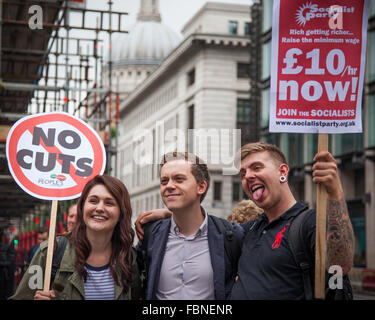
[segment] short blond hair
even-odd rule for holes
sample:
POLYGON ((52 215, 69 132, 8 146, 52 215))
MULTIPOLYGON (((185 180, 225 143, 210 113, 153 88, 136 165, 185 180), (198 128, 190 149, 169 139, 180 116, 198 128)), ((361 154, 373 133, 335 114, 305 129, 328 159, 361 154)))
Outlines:
POLYGON ((270 153, 273 157, 273 159, 277 160, 278 164, 287 164, 287 161, 282 151, 276 146, 275 145, 264 142, 256 142, 254 143, 248 143, 241 147, 240 155, 241 159, 241 161, 245 159, 248 156, 255 153, 266 151, 270 153))
POLYGON ((232 211, 232 212, 227 218, 228 221, 239 223, 244 223, 258 218, 261 213, 263 213, 263 210, 256 205, 253 201, 249 200, 242 200, 232 211))

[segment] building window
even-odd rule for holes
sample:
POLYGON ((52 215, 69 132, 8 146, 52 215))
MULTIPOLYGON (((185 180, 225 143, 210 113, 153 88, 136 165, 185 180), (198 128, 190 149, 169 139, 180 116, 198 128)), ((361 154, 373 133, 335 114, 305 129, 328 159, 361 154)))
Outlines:
POLYGON ((245 22, 244 27, 244 35, 250 35, 250 24, 249 22, 245 22))
POLYGON ((277 133, 266 133, 261 137, 261 141, 278 146, 280 146, 280 139, 281 135, 277 133))
POLYGON ((334 155, 337 156, 341 156, 347 154, 349 154, 355 152, 362 152, 363 150, 363 133, 360 133, 356 134, 338 134, 334 135, 335 141, 335 151, 334 155))
POLYGON ((351 200, 347 201, 348 212, 350 213, 350 218, 352 225, 354 233, 355 241, 355 249, 353 265, 356 267, 366 267, 366 222, 365 209, 365 205, 362 200, 356 199, 358 200, 351 200))
POLYGON ((307 152, 306 159, 304 159, 304 162, 307 163, 312 163, 314 157, 317 152, 318 148, 318 135, 316 134, 306 134, 307 136, 306 140, 307 152))
POLYGON ((242 199, 245 200, 249 200, 249 197, 248 196, 242 188, 242 199))
POLYGON ((369 14, 369 18, 372 17, 374 17, 375 15, 375 2, 373 1, 370 2, 369 14))
POLYGON ((237 99, 237 129, 241 129, 241 145, 250 141, 251 131, 250 120, 251 122, 251 113, 250 100, 248 99, 237 99))
POLYGON ((234 202, 238 202, 240 199, 241 186, 239 182, 233 182, 232 191, 232 201, 234 202))
POLYGON ((375 93, 370 95, 369 94, 368 101, 368 147, 375 147, 375 93))
POLYGON ((368 33, 368 40, 369 44, 368 51, 368 81, 370 82, 375 81, 375 30, 372 30, 372 31, 368 33))
POLYGON ((220 181, 215 181, 214 184, 214 201, 221 201, 222 199, 222 182, 220 181))
POLYGON ((244 123, 244 122, 248 123, 250 120, 250 100, 248 99, 238 99, 237 102, 237 123, 244 123))
POLYGON ((228 25, 229 29, 229 31, 228 29, 229 34, 234 35, 236 35, 238 30, 237 31, 238 27, 238 22, 236 21, 229 21, 228 25))
POLYGON ((250 64, 248 63, 237 63, 237 77, 240 78, 249 78, 250 76, 250 64))
POLYGON ((149 209, 149 199, 147 196, 145 204, 145 210, 148 211, 149 209))
POLYGON ((269 118, 270 98, 270 88, 265 88, 267 89, 262 90, 261 95, 261 127, 264 128, 269 126, 269 118))
POLYGON ((153 128, 152 133, 152 163, 153 163, 151 167, 151 176, 152 174, 151 180, 153 180, 157 179, 157 175, 158 169, 156 164, 157 162, 157 155, 156 136, 156 132, 155 128, 153 128))
POLYGON ((282 150, 283 150, 286 157, 286 159, 290 168, 299 168, 303 166, 303 135, 301 134, 292 133, 288 133, 283 135, 282 144, 282 150))
POLYGON ((263 4, 262 21, 262 31, 263 33, 271 29, 272 25, 272 20, 273 4, 273 0, 263 0, 263 4))
POLYGON ((262 45, 262 68, 261 79, 262 81, 267 79, 270 77, 270 73, 271 55, 271 41, 268 41, 262 45))
POLYGON ((191 130, 188 130, 187 143, 187 150, 190 152, 194 152, 194 134, 192 129, 194 129, 194 105, 192 105, 188 107, 188 118, 187 129, 189 129, 191 130))
POLYGON ((188 129, 194 129, 194 105, 192 105, 188 107, 188 129))
POLYGON ((195 80, 195 68, 192 69, 192 70, 188 72, 187 77, 187 85, 190 86, 194 84, 195 80))
MULTIPOLYGON (((316 154, 318 151, 318 134, 306 134, 306 138, 305 143, 307 149, 306 158, 304 158, 304 163, 311 164, 313 163, 313 159, 316 154)), ((332 150, 332 136, 334 135, 329 135, 328 142, 328 150, 332 150)))

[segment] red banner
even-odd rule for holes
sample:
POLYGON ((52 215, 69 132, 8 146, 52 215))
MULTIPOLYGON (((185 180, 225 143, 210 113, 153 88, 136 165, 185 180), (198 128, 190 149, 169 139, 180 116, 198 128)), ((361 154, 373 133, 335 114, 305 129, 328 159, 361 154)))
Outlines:
POLYGON ((276 71, 271 77, 271 93, 270 132, 333 133, 361 132, 361 105, 365 65, 368 1, 360 0, 306 1, 284 0, 274 0, 274 9, 272 39, 272 70, 276 71))

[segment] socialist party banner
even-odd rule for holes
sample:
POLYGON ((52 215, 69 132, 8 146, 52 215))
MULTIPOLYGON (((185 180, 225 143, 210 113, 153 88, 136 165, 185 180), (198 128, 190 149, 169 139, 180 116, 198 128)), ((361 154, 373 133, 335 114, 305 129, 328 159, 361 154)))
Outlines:
POLYGON ((362 132, 361 107, 365 67, 367 24, 368 0, 333 0, 317 1, 275 0, 273 11, 270 104, 270 113, 269 132, 327 133, 353 133, 362 132))

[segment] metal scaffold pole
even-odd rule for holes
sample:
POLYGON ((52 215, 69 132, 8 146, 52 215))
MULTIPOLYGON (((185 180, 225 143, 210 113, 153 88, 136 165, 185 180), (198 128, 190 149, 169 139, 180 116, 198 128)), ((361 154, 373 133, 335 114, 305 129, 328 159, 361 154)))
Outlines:
MULTIPOLYGON (((109 18, 109 35, 108 58, 108 71, 109 69, 108 76, 109 76, 108 81, 109 79, 108 93, 109 97, 108 102, 108 127, 109 139, 107 153, 107 168, 108 174, 111 174, 112 168, 112 18, 110 13, 109 18)), ((109 13, 110 11, 111 13, 113 1, 109 0, 108 3, 109 13)))
POLYGON ((65 63, 66 86, 64 101, 65 102, 64 106, 64 110, 65 112, 69 112, 68 108, 69 106, 69 89, 68 91, 69 85, 69 68, 68 70, 69 62, 69 35, 70 31, 69 22, 70 9, 68 4, 69 2, 68 0, 64 3, 66 3, 65 25, 66 31, 66 44, 65 48, 66 52, 65 63))
POLYGON ((3 2, 4 1, 0 0, 0 80, 3 80, 1 79, 2 65, 1 66, 2 59, 2 31, 3 17, 2 19, 3 13, 3 2))
MULTIPOLYGON (((129 13, 113 10, 115 0, 103 1, 104 6, 97 9, 89 8, 90 1, 75 2, 67 0, 40 0, 36 1, 0 0, 0 108, 1 132, 11 128, 15 121, 29 114, 42 112, 61 111, 73 113, 91 125, 104 140, 108 155, 107 173, 118 175, 117 151, 118 145, 118 115, 119 97, 113 82, 112 42, 114 33, 127 33, 123 18, 129 13), (103 52, 107 53, 104 45, 109 37, 109 54, 105 61, 103 52), (30 6, 34 6, 36 11, 30 12, 30 6)), ((24 198, 22 194, 18 194, 6 165, 2 162, 0 166, 0 175, 7 183, 3 190, 2 200, 15 195, 19 201, 14 207, 19 210, 10 209, 11 202, 4 205, 6 214, 24 216, 17 211, 32 209, 41 202, 24 198)), ((0 159, 4 159, 5 155, 0 153, 0 159)))

